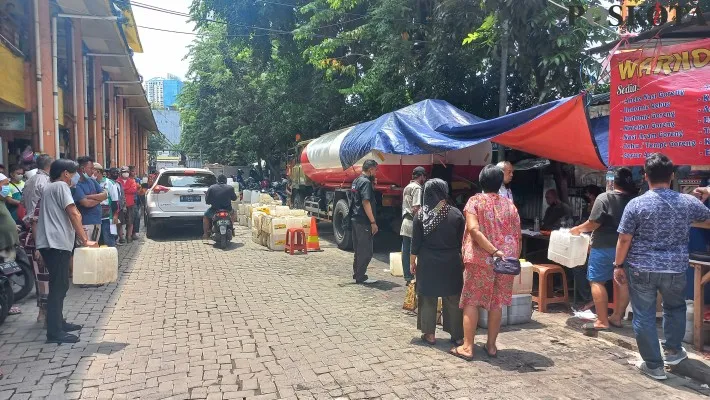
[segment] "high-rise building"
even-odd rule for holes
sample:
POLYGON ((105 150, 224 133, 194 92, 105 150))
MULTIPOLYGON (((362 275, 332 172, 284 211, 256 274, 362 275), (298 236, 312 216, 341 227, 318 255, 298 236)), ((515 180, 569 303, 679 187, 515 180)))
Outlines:
POLYGON ((152 106, 158 108, 169 108, 174 107, 183 86, 183 82, 176 76, 171 74, 167 74, 167 78, 158 77, 150 79, 145 83, 148 100, 152 106))
POLYGON ((160 108, 164 108, 164 97, 163 93, 164 87, 164 78, 151 78, 146 83, 146 88, 147 96, 148 100, 152 107, 160 108))

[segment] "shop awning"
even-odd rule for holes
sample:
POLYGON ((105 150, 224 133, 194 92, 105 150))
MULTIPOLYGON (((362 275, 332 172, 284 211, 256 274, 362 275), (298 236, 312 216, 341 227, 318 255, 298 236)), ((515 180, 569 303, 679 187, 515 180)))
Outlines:
POLYGON ((138 116, 139 123, 150 131, 157 131, 157 127, 151 111, 141 83, 142 78, 138 73, 132 58, 132 52, 143 52, 138 34, 136 24, 130 8, 130 3, 125 2, 126 6, 122 9, 118 9, 110 0, 56 0, 58 5, 65 14, 105 17, 120 16, 119 20, 86 19, 74 18, 73 22, 81 25, 82 39, 87 49, 101 64, 102 70, 108 73, 111 81, 124 82, 136 82, 129 84, 122 84, 116 87, 116 94, 125 95, 127 106, 133 108, 133 112, 138 116), (116 56, 120 54, 125 54, 125 56, 116 56))
POLYGON ((486 120, 463 111, 442 100, 426 100, 384 115, 375 120, 356 125, 343 139, 340 149, 340 157, 343 168, 348 168, 370 152, 374 150, 389 154, 405 155, 430 154, 462 149, 489 140, 520 151, 562 162, 581 165, 600 170, 605 168, 606 147, 598 148, 594 130, 600 136, 608 135, 608 119, 607 131, 603 132, 603 120, 588 120, 584 104, 584 94, 544 104, 490 120, 486 120))

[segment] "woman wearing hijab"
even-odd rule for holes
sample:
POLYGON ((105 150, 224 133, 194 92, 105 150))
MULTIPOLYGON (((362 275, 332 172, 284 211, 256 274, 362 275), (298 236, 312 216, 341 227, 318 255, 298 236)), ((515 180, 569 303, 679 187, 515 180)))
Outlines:
POLYGON ((463 337, 462 316, 459 304, 463 281, 462 270, 461 245, 465 227, 465 221, 460 211, 447 203, 448 193, 448 184, 440 179, 432 179, 425 183, 422 209, 414 219, 410 261, 412 273, 416 276, 418 303, 417 328, 423 332, 422 340, 431 345, 436 344, 435 337, 438 297, 442 297, 443 330, 450 334, 452 343, 460 344, 463 337))
POLYGON ((486 349, 489 357, 497 357, 496 342, 502 319, 502 305, 511 306, 514 275, 497 274, 494 270, 494 257, 519 257, 521 238, 520 220, 516 207, 512 202, 498 194, 504 177, 503 169, 488 164, 480 173, 479 180, 483 193, 471 197, 465 207, 466 227, 462 250, 465 267, 464 282, 460 304, 463 314, 464 344, 451 349, 451 354, 468 361, 473 358, 474 340, 480 307, 488 311, 488 329, 486 349))

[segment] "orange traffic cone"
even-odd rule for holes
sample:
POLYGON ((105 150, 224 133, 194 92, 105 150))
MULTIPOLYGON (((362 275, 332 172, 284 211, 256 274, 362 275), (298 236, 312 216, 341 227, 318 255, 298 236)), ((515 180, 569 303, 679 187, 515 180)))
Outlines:
POLYGON ((316 218, 312 216, 311 219, 310 231, 307 240, 307 248, 309 252, 317 251, 321 251, 319 243, 319 237, 317 229, 317 222, 316 218))

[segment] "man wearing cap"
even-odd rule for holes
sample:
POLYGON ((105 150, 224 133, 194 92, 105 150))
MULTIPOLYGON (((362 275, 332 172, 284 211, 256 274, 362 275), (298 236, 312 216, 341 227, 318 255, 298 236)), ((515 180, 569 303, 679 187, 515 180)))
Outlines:
POLYGON ((89 241, 98 241, 101 231, 101 203, 107 199, 108 195, 93 177, 95 173, 93 159, 87 156, 77 158, 79 167, 78 171, 80 178, 73 191, 73 198, 82 217, 82 224, 89 241))
POLYGON ((103 166, 94 162, 95 178, 103 190, 108 193, 107 199, 101 202, 101 235, 102 243, 110 247, 115 247, 116 243, 116 238, 111 232, 111 224, 116 225, 118 218, 119 194, 117 188, 117 184, 106 176, 103 166))
POLYGON ((412 171, 412 179, 409 184, 405 187, 403 194, 402 211, 402 223, 400 233, 402 237, 402 263, 404 279, 408 283, 414 278, 410 270, 410 259, 411 241, 413 226, 413 218, 419 211, 421 205, 423 185, 426 181, 426 171, 423 167, 419 166, 412 171))
POLYGON ((123 235, 123 229, 119 229, 119 236, 121 236, 119 242, 130 242, 134 239, 133 229, 133 225, 135 201, 135 197, 138 191, 138 186, 135 179, 130 178, 130 172, 128 166, 123 166, 121 169, 121 177, 119 177, 117 181, 121 186, 125 195, 126 214, 124 223, 125 229, 125 241, 123 235))

